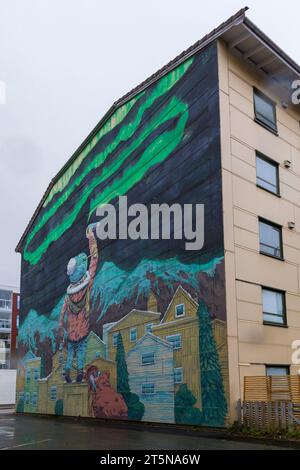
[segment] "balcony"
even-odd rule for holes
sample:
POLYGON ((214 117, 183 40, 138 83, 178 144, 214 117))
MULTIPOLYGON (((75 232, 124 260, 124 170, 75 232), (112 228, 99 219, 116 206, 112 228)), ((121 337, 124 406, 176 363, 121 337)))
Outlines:
POLYGON ((10 333, 11 329, 11 321, 7 319, 0 319, 0 333, 10 333))

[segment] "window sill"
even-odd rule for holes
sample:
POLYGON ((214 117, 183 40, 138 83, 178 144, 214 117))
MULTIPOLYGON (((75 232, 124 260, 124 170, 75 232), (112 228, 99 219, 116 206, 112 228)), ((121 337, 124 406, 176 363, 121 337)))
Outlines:
POLYGON ((273 128, 269 126, 259 119, 260 118, 255 117, 254 120, 256 123, 260 125, 264 128, 272 133, 277 136, 279 135, 278 132, 278 130, 273 128))
POLYGON ((284 261, 286 260, 282 257, 278 257, 261 251, 259 251, 260 254, 267 257, 278 260, 283 262, 284 261))
POLYGON ((256 184, 257 188, 261 189, 266 192, 279 198, 281 198, 282 197, 280 193, 277 193, 267 189, 257 183, 256 184))
POLYGON ((283 328, 288 328, 288 325, 286 324, 281 324, 269 322, 263 321, 263 325, 268 326, 273 326, 283 328))

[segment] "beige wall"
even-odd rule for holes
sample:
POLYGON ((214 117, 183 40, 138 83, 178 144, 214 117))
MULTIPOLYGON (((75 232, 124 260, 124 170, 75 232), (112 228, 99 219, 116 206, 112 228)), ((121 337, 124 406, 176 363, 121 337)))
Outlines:
MULTIPOLYGON (((229 375, 231 398, 231 417, 234 418, 236 400, 243 396, 243 376, 248 375, 265 375, 265 364, 291 364, 291 344, 293 340, 300 339, 300 129, 299 124, 300 114, 295 111, 283 109, 276 95, 270 87, 258 74, 232 55, 224 43, 219 42, 218 47, 220 101, 223 204, 227 316, 228 331, 229 375), (287 318, 288 328, 263 325, 261 285, 286 290, 287 318), (259 254, 258 215, 283 226, 283 242, 284 262, 259 254), (280 164, 279 173, 281 198, 277 197, 256 186, 255 150, 259 151, 280 164), (253 85, 265 93, 276 102, 278 137, 254 121, 253 85), (294 221, 297 226, 294 230, 288 229, 288 221, 294 221), (288 159, 293 163, 287 170, 282 163, 288 159)), ((298 367, 292 367, 291 372, 296 373, 298 367)))

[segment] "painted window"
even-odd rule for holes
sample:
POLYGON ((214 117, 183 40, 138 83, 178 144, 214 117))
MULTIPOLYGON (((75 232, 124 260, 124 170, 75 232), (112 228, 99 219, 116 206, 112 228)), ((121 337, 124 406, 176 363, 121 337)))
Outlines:
POLYGON ((154 364, 155 361, 154 352, 150 352, 152 353, 143 353, 142 356, 142 365, 149 365, 154 364))
POLYGON ((182 303, 175 306, 175 314, 176 318, 181 317, 185 315, 185 305, 182 303))
POLYGON ((118 334, 120 333, 113 333, 112 342, 113 340, 113 346, 116 347, 118 342, 118 334))
POLYGON ((286 325, 286 316, 285 297, 285 293, 281 291, 276 290, 267 288, 263 288, 262 291, 263 315, 263 319, 264 323, 268 324, 279 325, 286 325))
POLYGON ((52 400, 56 400, 57 398, 57 387, 55 386, 51 386, 50 393, 50 399, 52 400))
POLYGON ((32 394, 32 405, 35 406, 37 405, 38 399, 38 392, 36 391, 35 390, 32 394))
POLYGON ((145 325, 145 333, 151 333, 152 331, 153 323, 149 323, 145 325))
POLYGON ((33 372, 34 372, 34 381, 37 381, 39 378, 39 369, 37 368, 35 368, 33 372))
POLYGON ((19 395, 19 399, 22 400, 20 399, 24 400, 24 392, 20 392, 19 395))
POLYGON ((282 366, 278 365, 274 366, 275 365, 269 365, 271 366, 266 366, 266 375, 269 376, 284 376, 289 375, 290 371, 290 370, 289 366, 282 366))
POLYGON ((142 395, 153 395, 155 392, 155 385, 152 383, 144 383, 146 384, 142 384, 142 395))
POLYGON ((174 368, 174 383, 178 384, 183 382, 183 368, 181 367, 177 368, 174 368))
POLYGON ((166 340, 173 345, 173 349, 180 349, 182 346, 182 338, 181 334, 178 334, 174 335, 166 336, 166 340))
POLYGON ((30 368, 26 368, 26 382, 27 384, 30 383, 31 379, 31 372, 30 368))
POLYGON ((261 154, 257 153, 256 156, 256 182, 258 186, 264 189, 277 195, 280 193, 279 188, 279 165, 261 154))
POLYGON ((264 94, 260 91, 254 88, 254 100, 255 120, 266 128, 275 132, 277 132, 276 115, 276 108, 275 103, 264 94))
POLYGON ((30 393, 28 392, 26 392, 25 398, 25 402, 26 404, 30 404, 30 393))
POLYGON ((264 254, 281 259, 283 258, 282 239, 282 228, 275 224, 262 219, 259 219, 259 233, 260 249, 260 253, 264 254))
POLYGON ((131 328, 130 331, 130 342, 136 342, 137 338, 137 328, 135 327, 133 328, 131 328))

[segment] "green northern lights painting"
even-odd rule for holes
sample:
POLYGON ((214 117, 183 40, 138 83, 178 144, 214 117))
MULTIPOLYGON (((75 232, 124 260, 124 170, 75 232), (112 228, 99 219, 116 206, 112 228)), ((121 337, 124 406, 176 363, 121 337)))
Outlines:
POLYGON ((218 82, 216 44, 206 49, 185 60, 116 104, 113 110, 55 179, 45 196, 22 241, 21 306, 17 395, 18 409, 29 412, 200 425, 223 426, 227 421, 228 375, 223 243, 218 82), (118 198, 126 195, 129 204, 143 203, 147 208, 154 204, 205 204, 204 246, 201 250, 187 251, 182 239, 119 239, 99 240, 93 230, 99 205, 112 204, 119 211, 118 198), (212 359, 206 368, 207 350, 212 359), (219 392, 210 395, 210 387, 219 392))

